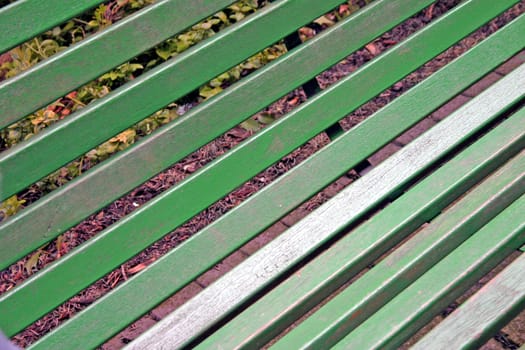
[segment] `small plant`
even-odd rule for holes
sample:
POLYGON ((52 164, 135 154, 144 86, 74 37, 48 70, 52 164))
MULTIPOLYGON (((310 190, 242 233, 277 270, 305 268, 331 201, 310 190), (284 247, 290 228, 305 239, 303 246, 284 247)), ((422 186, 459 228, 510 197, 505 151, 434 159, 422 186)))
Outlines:
POLYGON ((12 216, 22 209, 25 202, 25 200, 21 200, 15 195, 0 203, 0 221, 1 221, 6 217, 12 216))

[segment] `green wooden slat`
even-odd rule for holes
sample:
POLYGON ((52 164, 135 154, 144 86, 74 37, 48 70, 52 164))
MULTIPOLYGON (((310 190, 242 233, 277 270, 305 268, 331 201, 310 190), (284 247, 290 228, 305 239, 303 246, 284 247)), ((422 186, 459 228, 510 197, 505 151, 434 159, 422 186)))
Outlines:
MULTIPOLYGON (((499 330, 509 322, 520 312, 525 309, 525 279, 523 274, 525 270, 525 255, 522 254, 473 296, 463 304, 410 349, 425 350, 431 348, 470 349, 477 349, 499 330)), ((519 220, 519 215, 512 219, 514 221, 519 220)))
MULTIPOLYGON (((231 67, 277 41, 296 28, 337 5, 340 0, 282 0, 276 3, 268 5, 236 25, 232 25, 211 38, 189 49, 176 58, 165 63, 80 110, 56 125, 0 155, 0 171, 3 175, 2 197, 6 198, 19 191, 71 160, 83 154, 114 135, 195 89, 231 67)), ((16 105, 24 105, 23 100, 15 103, 11 95, 8 103, 16 105)), ((4 104, 1 98, 0 105, 4 104)))
MULTIPOLYGON (((63 188, 54 192, 0 225, 0 268, 4 267, 26 253, 38 247, 133 188, 250 116, 321 71, 372 39, 414 12, 422 5, 421 1, 387 0, 376 2, 334 28, 328 30, 287 55, 285 60, 280 60, 260 70, 234 86, 227 92, 188 112, 184 117, 160 130, 146 141, 137 143, 134 148, 116 155, 63 188), (378 30, 360 30, 365 24, 374 26, 378 30), (341 45, 350 34, 355 41, 341 45), (116 183, 107 179, 120 179, 116 183), (42 232, 41 227, 47 227, 46 232, 42 232), (401 16, 390 16, 398 12, 401 16), (324 52, 323 56, 315 53, 324 52), (288 77, 284 82, 281 77, 288 77)), ((473 62, 475 69, 463 68, 473 77, 450 80, 451 85, 457 90, 467 86, 469 81, 475 80, 484 71, 508 58, 522 46, 510 42, 506 46, 490 55, 484 55, 487 59, 480 59, 479 64, 489 66, 484 69, 473 62)), ((442 98, 440 104, 454 94, 448 94, 442 98)), ((509 35, 513 37, 515 32, 521 28, 514 28, 509 35)), ((518 27, 524 28, 523 19, 518 27)))
MULTIPOLYGON (((525 150, 510 162, 491 176, 429 225, 330 301, 276 343, 274 349, 329 348, 354 329, 401 291, 505 208, 525 191, 525 150)), ((426 196, 426 192, 419 194, 426 196)))
POLYGON ((103 2, 100 0, 78 0, 69 2, 66 7, 63 0, 19 0, 12 4, 1 8, 0 13, 0 48, 1 53, 39 34, 44 31, 69 19, 103 2))
MULTIPOLYGON (((206 289, 157 324, 133 343, 130 349, 139 349, 150 343, 154 346, 162 347, 167 344, 175 348, 187 344, 240 306, 256 293, 273 281, 283 272, 296 264, 335 234, 349 225, 390 195, 402 189, 404 185, 429 166, 476 129, 490 119, 489 115, 499 109, 498 104, 509 98, 510 86, 516 84, 516 78, 509 75, 456 113, 438 124, 419 138, 386 160, 364 177, 358 180, 283 234, 278 237, 206 289)), ((525 74, 525 65, 513 73, 525 74)))
MULTIPOLYGON (((171 161, 175 160, 191 151, 187 146, 192 144, 192 139, 204 139, 208 129, 222 124, 218 118, 224 114, 219 111, 226 105, 232 114, 237 113, 252 100, 256 100, 255 96, 244 100, 244 103, 227 103, 239 101, 227 99, 227 94, 223 104, 215 105, 217 109, 206 110, 210 113, 200 114, 200 110, 180 120, 170 128, 165 129, 149 140, 136 146, 131 153, 124 153, 115 157, 113 161, 103 164, 91 175, 82 177, 72 183, 70 187, 57 191, 2 225, 0 232, 2 242, 0 248, 4 266, 56 236, 115 197, 124 193, 134 184, 141 183, 149 174, 147 168, 154 172, 163 169, 171 161), (119 182, 108 182, 108 178, 119 179, 119 182), (201 115, 199 119, 188 118, 197 114, 201 115), (187 125, 178 132, 180 125, 187 125), (46 231, 42 232, 41 227, 47 227, 46 231), (184 151, 180 153, 175 152, 180 149, 184 151), (149 167, 142 167, 145 162, 149 167), (176 156, 171 157, 171 152, 176 156), (154 157, 159 153, 159 158, 154 157)), ((396 80, 392 75, 391 64, 403 66, 403 59, 399 58, 393 62, 388 60, 393 54, 387 54, 386 59, 387 63, 378 62, 382 66, 380 74, 391 79, 378 89, 363 89, 359 86, 368 86, 376 81, 370 78, 375 76, 373 70, 366 70, 356 75, 365 74, 354 84, 349 84, 348 88, 355 90, 356 101, 346 99, 346 93, 341 93, 331 100, 336 102, 327 106, 332 109, 336 106, 340 106, 339 117, 344 115, 341 111, 357 107, 359 103, 357 97, 362 96, 363 102, 377 91, 396 80), (349 103, 346 107, 343 103, 349 103)), ((264 82, 261 76, 254 75, 253 80, 248 80, 249 86, 257 86, 257 97, 269 94, 272 89, 278 90, 275 84, 268 84, 266 89, 256 81, 264 82)), ((415 53, 421 53, 425 50, 416 48, 415 53)), ((307 63, 312 60, 302 57, 307 63)), ((319 108, 319 113, 323 114, 323 110, 319 108)))
MULTIPOLYGON (((234 1, 229 0, 209 1, 202 1, 198 4, 184 0, 162 0, 122 20, 99 33, 95 34, 66 50, 44 61, 27 71, 0 85, 0 128, 7 126, 50 102, 55 100, 85 83, 96 78, 107 71, 148 49, 206 17, 222 9, 234 1)), ((53 16, 38 16, 33 13, 34 18, 52 18, 53 16)), ((47 7, 47 2, 40 0, 41 6, 47 7)), ((59 6, 69 10, 71 6, 59 6)), ((87 1, 75 1, 76 4, 87 1)))
MULTIPOLYGON (((391 51, 344 80, 321 93, 282 119, 270 126, 223 157, 148 203, 115 225, 102 232, 98 236, 48 268, 40 276, 0 298, 0 315, 15 305, 21 305, 16 300, 24 300, 24 309, 15 308, 20 316, 8 324, 9 332, 13 332, 56 305, 140 250, 144 248, 243 182, 300 145, 304 140, 313 136, 380 91, 437 53, 436 50, 445 48, 452 42, 493 15, 499 9, 487 1, 472 1, 463 4, 451 13, 391 51), (349 90, 353 92, 354 101, 345 100, 349 90), (477 12, 476 20, 465 13, 470 10, 477 12), (451 35, 443 35, 457 26, 461 26, 451 35), (304 134, 291 133, 290 130, 302 130, 304 134), (393 64, 399 68, 395 73, 391 68, 393 64), (379 76, 383 79, 378 80, 369 78, 379 76), (32 298, 24 297, 28 292, 32 298), (27 300, 34 301, 30 306, 27 300), (326 114, 325 118, 317 117, 326 114)), ((453 127, 456 133, 464 132, 466 137, 488 122, 522 95, 525 88, 525 68, 516 70, 499 84, 482 102, 482 110, 459 127, 453 127), (484 106, 488 101, 494 101, 492 106, 484 106)))
MULTIPOLYGON (((276 220, 371 154, 393 137, 461 90, 485 71, 490 69, 495 62, 483 62, 479 57, 497 59, 496 54, 504 54, 495 48, 507 48, 520 37, 525 24, 525 17, 521 17, 522 27, 514 31, 510 30, 518 21, 501 31, 422 83, 419 88, 410 91, 321 151, 253 197, 227 215, 184 243, 139 275, 120 287, 102 300, 36 344, 34 348, 53 348, 61 344, 68 349, 82 346, 96 346, 98 338, 105 339, 147 311, 179 289, 276 220), (427 102, 416 111, 412 111, 412 106, 423 99, 427 102), (305 190, 303 183, 305 177, 309 178, 309 191, 305 190), (172 266, 182 267, 177 274, 171 274, 172 266), (95 322, 101 318, 105 319, 110 326, 95 322), (204 256, 194 253, 200 250, 208 253, 204 256), (142 291, 146 289, 150 289, 146 297, 142 291), (192 261, 192 265, 184 264, 188 259, 192 261), (266 205, 279 202, 278 206, 266 205), (437 84, 439 88, 428 90, 437 84), (383 129, 388 129, 389 135, 385 134, 383 129), (315 178, 310 174, 319 174, 315 178)), ((454 184, 446 193, 461 193, 486 175, 511 154, 525 146, 525 110, 520 119, 512 118, 493 133, 495 142, 481 141, 486 146, 468 163, 474 167, 472 171, 475 175, 454 184)), ((467 173, 466 161, 461 161, 462 166, 450 165, 448 169, 467 173)), ((429 192, 428 198, 442 198, 429 192)), ((452 198, 447 198, 440 205, 445 206, 452 198)), ((424 205, 415 205, 418 210, 424 205)))
POLYGON ((494 267, 521 244, 525 238, 525 220, 516 219, 521 217, 525 211, 525 196, 520 197, 503 212, 485 226, 471 238, 451 253, 424 275, 337 344, 333 349, 395 349, 420 328, 429 321, 446 306, 458 297, 480 278, 494 267))
MULTIPOLYGON (((510 145, 510 152, 522 149, 525 135, 525 109, 497 128, 422 181, 400 198, 375 215, 373 220, 368 221, 340 240, 327 251, 301 269, 299 274, 292 275, 284 282, 265 295, 261 300, 250 307, 200 344, 200 348, 221 348, 225 349, 261 347, 344 283, 354 276, 386 251, 406 237, 411 232, 433 217, 458 196, 494 169, 495 159, 500 164, 509 157, 499 153, 510 145), (484 164, 491 164, 487 169, 484 164)), ((304 332, 301 336, 309 337, 304 332)))

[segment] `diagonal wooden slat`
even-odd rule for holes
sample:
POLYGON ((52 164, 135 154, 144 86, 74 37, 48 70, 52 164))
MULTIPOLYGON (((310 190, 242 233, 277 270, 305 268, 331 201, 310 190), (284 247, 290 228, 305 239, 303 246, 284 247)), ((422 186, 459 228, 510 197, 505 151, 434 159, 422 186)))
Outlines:
MULTIPOLYGON (((34 345, 35 348, 53 348, 61 345, 67 348, 98 345, 99 339, 107 338, 123 326, 128 324, 203 272, 290 210, 375 151, 395 135, 457 93, 478 75, 494 66, 485 67, 482 58, 496 59, 495 55, 505 50, 493 50, 494 47, 508 47, 520 37, 522 30, 512 31, 509 26, 425 81, 420 86, 404 95, 324 149, 236 209, 172 251, 141 274, 129 281, 63 326, 34 345), (412 111, 412 106, 423 99, 427 102, 416 111, 412 111), (180 266, 179 274, 171 274, 172 266, 180 266), (309 177, 309 189, 304 189, 304 179, 309 177), (110 326, 96 322, 103 317, 110 326), (388 129, 391 134, 385 135, 382 128, 388 129), (197 251, 208 251, 204 257, 197 251), (192 261, 192 265, 184 264, 188 259, 192 261), (147 295, 141 292, 146 289, 150 290, 147 295), (279 205, 270 205, 266 203, 279 203, 279 205), (309 174, 318 174, 314 178, 309 174)), ((434 178, 448 178, 450 186, 441 196, 434 192, 440 187, 433 185, 424 190, 436 205, 431 208, 438 210, 453 199, 453 194, 462 192, 485 176, 511 154, 525 146, 525 111, 520 119, 514 118, 496 131, 490 141, 483 139, 479 151, 469 155, 471 160, 462 160, 447 166, 447 174, 437 173, 434 178), (451 175, 455 171, 465 175, 462 180, 452 181, 460 175, 451 175)), ((256 312, 248 318, 250 322, 241 322, 229 329, 235 329, 235 336, 241 337, 248 326, 261 332, 266 321, 255 322, 264 312, 256 312)), ((414 213, 428 207, 414 200, 408 200, 413 206, 401 206, 407 210, 414 208, 414 213)), ((433 215, 426 210, 420 223, 433 215)), ((234 348, 233 343, 227 343, 223 348, 234 348)), ((297 291, 298 285, 285 290, 297 291)), ((282 304, 272 301, 276 309, 282 304)), ((269 315, 269 309, 265 308, 265 315, 269 315)), ((392 237, 388 242, 396 242, 392 237)))
MULTIPOLYGON (((443 36, 439 31, 446 32, 451 24, 446 18, 439 27, 437 34, 426 30, 397 48, 380 57, 373 63, 338 84, 342 89, 333 89, 319 97, 324 103, 320 104, 309 103, 294 113, 293 123, 308 132, 311 137, 325 128, 400 78, 434 55, 433 50, 445 48, 471 29, 464 27, 456 31, 457 37, 443 36), (310 125, 303 123, 304 115, 294 116, 298 113, 307 113, 312 120, 323 125, 310 129, 310 125), (347 99, 344 88, 354 91, 351 99, 347 99), (392 65, 406 68, 404 72, 391 70, 392 65), (318 120, 315 116, 327 114, 327 119, 318 120), (376 80, 376 67, 380 72, 381 80, 376 80)), ((52 205, 43 201, 49 210, 46 215, 19 215, 2 225, 0 231, 1 241, 0 250, 4 257, 3 263, 8 264, 24 254, 30 249, 35 248, 62 232, 56 225, 69 226, 78 222, 79 215, 75 216, 73 208, 80 211, 85 215, 91 212, 82 211, 82 207, 93 207, 99 205, 99 197, 104 193, 107 198, 118 184, 114 182, 107 188, 107 177, 96 177, 95 181, 89 181, 90 177, 81 177, 74 182, 74 186, 82 187, 90 196, 82 196, 61 201, 57 201, 52 205), (26 222, 24 229, 16 226, 19 221, 26 222), (46 231, 42 232, 40 227, 47 227, 46 231), (84 186, 84 181, 89 182, 90 186, 84 186), (47 220, 43 223, 36 221, 38 219, 47 220), (18 232, 14 236, 9 232, 18 232)), ((153 165, 155 160, 151 155, 177 149, 170 144, 157 143, 158 138, 180 136, 185 134, 175 134, 177 123, 171 129, 167 128, 164 135, 160 132, 136 146, 116 159, 128 158, 129 163, 153 165), (138 148, 145 149, 139 153, 138 148)), ((126 168, 119 166, 114 171, 111 178, 122 179, 132 176, 126 168)), ((260 162, 257 172, 278 159, 274 157, 265 165, 260 162)), ((60 196, 64 196, 63 192, 58 191, 49 197, 53 201, 60 196)), ((476 17, 479 21, 473 20, 472 28, 483 22, 486 18, 476 17)), ((207 120, 203 126, 196 125, 190 130, 206 130, 207 120)), ((107 162, 98 169, 105 170, 115 163, 107 162)), ((196 133, 188 133, 190 139, 182 138, 183 142, 191 143, 191 139, 196 133)), ((169 223, 173 219, 171 215, 165 222, 169 223)), ((460 27, 462 19, 454 23, 460 27)), ((219 188, 213 186, 211 194, 219 188)), ((278 150, 283 156, 286 151, 278 150)), ((298 141, 293 147, 300 146, 298 141)), ((233 179, 228 172, 227 178, 233 179)), ((206 197, 197 196, 205 201, 206 197)), ((190 119, 181 119, 181 123, 190 119)), ((200 211, 195 209, 192 215, 200 211)))
MULTIPOLYGON (((352 333, 360 324, 394 297, 488 222, 497 215, 525 191, 525 151, 521 153, 479 185, 413 237, 330 301, 280 340, 273 348, 278 349, 329 348, 344 337, 348 332, 352 333)), ((390 325, 384 328, 391 329, 390 325)))
MULTIPOLYGON (((200 20, 217 12, 233 2, 232 0, 202 1, 198 4, 183 0, 161 0, 111 26, 107 29, 90 37, 62 52, 55 55, 17 76, 0 84, 0 128, 5 127, 95 78, 192 25, 200 20)), ((48 13, 50 4, 46 1, 22 1, 31 3, 19 11, 32 21, 36 18, 55 18, 51 16, 38 16, 34 13, 48 13), (33 7, 34 3, 39 3, 39 7, 33 7), (40 10, 43 6, 46 10, 40 10)), ((13 14, 7 13, 3 17, 0 10, 0 32, 5 19, 13 19, 13 14)), ((89 1, 74 1, 76 5, 89 1)), ((63 6, 59 8, 70 10, 70 6, 63 6)), ((11 26, 6 20, 6 26, 11 26)))
MULTIPOLYGON (((321 2, 314 0, 282 0, 277 3, 268 5, 242 21, 225 29, 214 36, 189 49, 173 59, 117 89, 101 99, 94 102, 55 125, 45 130, 26 142, 19 144, 0 155, 0 171, 3 175, 2 197, 6 198, 19 191, 70 161, 102 143, 124 129, 136 123, 181 97, 187 94, 243 60, 271 45, 301 25, 317 17, 337 5, 340 0, 328 0, 321 2)), ((10 105, 24 105, 23 101, 15 102, 12 96, 8 100, 10 105)), ((0 100, 0 106, 5 104, 0 100)))
POLYGON ((70 2, 65 6, 63 0, 19 0, 14 3, 0 9, 0 41, 0 54, 19 44, 62 22, 67 20, 103 2, 102 0, 78 0, 70 2))
POLYGON ((524 194, 504 211, 481 229, 476 234, 455 250, 355 330, 338 343, 333 349, 351 349, 355 348, 378 349, 386 349, 395 348, 399 346, 422 326, 428 322, 448 304, 454 301, 458 297, 472 284, 493 268, 525 240, 525 220, 516 220, 525 210, 525 196, 524 194))
MULTIPOLYGON (((59 234, 136 186, 247 118, 329 66, 416 11, 418 7, 408 6, 409 2, 404 0, 374 2, 375 6, 365 9, 335 28, 329 30, 287 55, 286 59, 276 62, 249 76, 226 92, 190 111, 181 119, 157 132, 144 142, 140 142, 131 149, 116 155, 106 162, 92 169, 77 180, 45 197, 0 226, 0 254, 4 257, 3 262, 8 264, 24 254, 59 234), (355 41, 348 45, 339 44, 351 34, 355 41), (374 25, 378 31, 364 29, 366 24, 374 25), (394 7, 401 17, 390 16, 394 7), (46 232, 42 232, 41 227, 47 227, 46 232), (106 180, 119 178, 116 182, 106 180), (326 52, 317 56, 315 52, 326 52)), ((509 40, 508 50, 503 46, 501 50, 493 52, 472 64, 475 69, 464 68, 464 72, 470 74, 471 78, 451 79, 455 91, 467 86, 468 82, 480 77, 482 69, 478 65, 486 65, 485 71, 508 58, 519 47, 509 40)), ((516 30, 519 34, 520 28, 511 29, 509 36, 514 37, 516 30)), ((448 93, 438 104, 453 96, 448 93)), ((518 27, 524 28, 523 19, 518 27)))
POLYGON ((522 275, 525 270, 525 254, 522 254, 473 296, 433 329, 421 340, 411 348, 417 350, 428 349, 432 346, 441 346, 456 349, 472 349, 481 347, 487 340, 516 316, 520 312, 525 309, 525 280, 522 275), (473 333, 477 337, 470 337, 473 333))
MULTIPOLYGON (((327 251, 305 266, 244 311, 200 344, 199 348, 256 348, 261 347, 346 282, 424 223, 430 220, 458 196, 491 172, 511 155, 523 148, 525 140, 525 129, 517 131, 523 124, 525 128, 525 109, 509 119, 416 185, 401 197, 376 214, 373 219, 364 223, 340 240, 327 251)), ((304 345, 308 339, 322 339, 323 334, 297 331, 304 345)))
MULTIPOLYGON (((451 44, 455 40, 496 14, 500 9, 487 1, 470 1, 462 5, 417 35, 333 87, 326 90, 236 149, 186 180, 153 200, 55 264, 48 268, 36 278, 0 298, 0 314, 8 314, 13 305, 20 305, 17 300, 32 300, 34 304, 24 303, 24 312, 18 310, 20 317, 8 324, 9 330, 13 332, 74 294, 109 270, 156 240, 255 174, 280 158, 346 114, 348 110, 356 107, 451 44), (355 86, 354 100, 341 103, 349 88, 352 92, 355 86), (442 35, 457 25, 463 29, 454 31, 454 35, 442 35), (381 75, 381 81, 370 80, 368 74, 374 76, 381 75), (468 11, 475 11, 480 15, 473 19, 468 11), (394 64, 400 68, 394 73, 390 68, 394 64), (68 279, 67 285, 56 283, 68 279), (326 112, 326 118, 317 118, 326 112), (303 130, 302 134, 293 130, 303 130)), ((523 95, 521 79, 525 69, 518 69, 511 75, 518 83, 514 81, 508 86, 510 77, 504 79, 481 104, 482 110, 459 128, 455 127, 456 134, 446 135, 450 138, 465 133, 454 142, 460 142, 511 106, 523 95), (494 105, 486 105, 491 100, 494 105)), ((437 158, 425 159, 427 166, 437 158)), ((448 149, 445 141, 442 149, 448 149)), ((414 173, 404 176, 418 176, 414 173)))
POLYGON ((474 133, 500 113, 510 101, 515 101, 525 94, 525 81, 515 91, 516 82, 525 76, 525 64, 448 118, 444 120, 422 136, 379 165, 364 177, 355 182, 318 209, 253 255, 157 324, 147 332, 130 344, 129 349, 142 349, 148 344, 155 346, 169 345, 175 348, 184 346, 239 307, 251 297, 332 237, 390 195, 400 190, 410 181, 441 157, 474 133))

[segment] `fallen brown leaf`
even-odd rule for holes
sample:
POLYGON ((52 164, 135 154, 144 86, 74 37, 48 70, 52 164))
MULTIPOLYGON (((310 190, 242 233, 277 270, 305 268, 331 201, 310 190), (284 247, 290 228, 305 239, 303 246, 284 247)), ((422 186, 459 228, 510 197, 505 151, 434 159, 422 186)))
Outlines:
POLYGON ((288 104, 292 106, 296 105, 299 101, 299 97, 295 96, 297 97, 295 97, 288 101, 288 104))
POLYGON ((427 10, 425 14, 425 16, 429 21, 432 18, 435 4, 432 4, 427 10))
POLYGON ((140 263, 129 269, 127 271, 128 274, 133 274, 137 273, 141 271, 147 267, 147 265, 143 263, 140 263))
POLYGON ((378 55, 380 52, 380 51, 374 43, 370 43, 365 46, 365 48, 374 56, 378 55))

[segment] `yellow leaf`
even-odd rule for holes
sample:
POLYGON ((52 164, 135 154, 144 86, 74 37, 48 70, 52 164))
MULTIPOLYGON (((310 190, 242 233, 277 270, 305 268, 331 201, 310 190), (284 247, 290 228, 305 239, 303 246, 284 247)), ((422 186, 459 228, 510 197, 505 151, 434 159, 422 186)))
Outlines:
POLYGON ((321 26, 325 26, 329 27, 335 24, 334 22, 325 16, 322 16, 313 21, 321 26))
POLYGON ((131 129, 128 129, 119 134, 115 137, 110 140, 110 142, 118 142, 126 144, 132 143, 134 141, 136 134, 135 130, 131 129))
POLYGON ((42 252, 39 248, 29 259, 28 259, 24 265, 24 269, 26 270, 27 274, 31 275, 33 271, 33 269, 37 266, 39 259, 40 256, 42 252))

